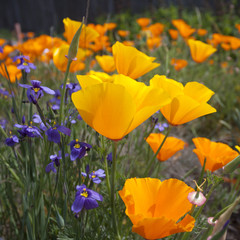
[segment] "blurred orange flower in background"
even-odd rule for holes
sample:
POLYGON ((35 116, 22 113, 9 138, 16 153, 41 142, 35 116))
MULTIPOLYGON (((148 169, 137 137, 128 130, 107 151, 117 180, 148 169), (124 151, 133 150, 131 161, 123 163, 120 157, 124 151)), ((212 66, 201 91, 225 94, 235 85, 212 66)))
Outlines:
MULTIPOLYGON (((165 161, 171 157, 177 152, 185 148, 183 147, 188 144, 186 143, 180 139, 173 137, 167 137, 167 138, 157 156, 158 160, 161 161, 165 161)), ((151 133, 146 139, 146 141, 151 147, 154 153, 158 152, 157 151, 164 139, 165 135, 160 133, 151 133)))
POLYGON ((119 36, 123 37, 127 37, 129 35, 129 31, 125 30, 118 30, 117 32, 119 36))
POLYGON ((164 89, 169 95, 171 99, 171 103, 161 108, 160 107, 160 111, 170 124, 175 125, 179 125, 193 120, 197 118, 217 111, 217 110, 207 103, 211 96, 215 93, 204 85, 197 82, 188 82, 184 88, 183 84, 172 79, 169 79, 165 76, 155 75, 150 81, 150 86, 158 87, 164 89))
POLYGON ((148 27, 149 32, 150 31, 152 35, 152 37, 157 37, 162 34, 162 33, 164 29, 164 25, 160 23, 156 23, 151 25, 148 27))
POLYGON ((211 45, 197 40, 189 39, 188 42, 188 44, 190 48, 192 58, 195 62, 200 63, 204 62, 205 60, 215 52, 218 50, 211 45))
POLYGON ((162 38, 160 37, 155 37, 151 38, 147 38, 147 45, 150 50, 152 50, 159 47, 160 46, 162 42, 162 38))
POLYGON ((168 31, 172 39, 175 40, 178 38, 178 31, 174 29, 169 29, 168 31))
POLYGON ((205 169, 210 171, 212 172, 217 170, 221 168, 238 156, 239 154, 238 152, 234 150, 226 144, 219 142, 213 142, 206 138, 199 137, 197 138, 193 138, 192 140, 196 148, 193 151, 197 156, 202 166, 203 166, 205 158, 206 158, 206 162, 205 169))
POLYGON ((172 24, 176 27, 180 34, 183 38, 187 38, 191 36, 196 30, 196 29, 190 27, 184 20, 180 19, 174 19, 176 20, 172 20, 172 24))
POLYGON ((22 72, 21 70, 17 68, 18 67, 12 64, 8 65, 6 65, 7 71, 7 72, 6 72, 6 70, 4 65, 3 62, 0 66, 0 74, 6 78, 7 79, 8 79, 8 75, 9 74, 10 81, 13 83, 17 80, 19 80, 22 76, 22 72))
POLYGON ((200 36, 204 36, 209 32, 205 29, 198 29, 197 32, 198 35, 200 36))
POLYGON ((179 71, 184 68, 188 65, 188 62, 186 60, 182 59, 177 59, 173 58, 171 61, 171 65, 173 65, 175 69, 175 70, 179 71))
POLYGON ((132 231, 149 240, 158 239, 180 232, 191 232, 194 226, 195 219, 187 213, 191 210, 192 204, 188 201, 187 197, 189 193, 194 191, 194 189, 188 186, 182 181, 175 179, 169 179, 162 182, 158 179, 150 178, 130 178, 132 179, 127 179, 123 188, 119 193, 120 196, 124 202, 126 209, 125 213, 130 219, 133 224, 132 231))
POLYGON ((140 27, 143 29, 149 25, 151 21, 151 19, 149 18, 139 18, 136 20, 140 27))

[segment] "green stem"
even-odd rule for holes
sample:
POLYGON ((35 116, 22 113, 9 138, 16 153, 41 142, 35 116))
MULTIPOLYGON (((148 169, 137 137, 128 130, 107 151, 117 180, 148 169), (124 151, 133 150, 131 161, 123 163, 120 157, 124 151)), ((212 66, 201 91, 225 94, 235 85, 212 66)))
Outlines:
POLYGON ((170 126, 167 130, 167 132, 163 140, 158 149, 150 161, 150 162, 144 173, 144 176, 148 176, 147 175, 152 167, 153 164, 155 159, 160 151, 169 134, 170 132, 171 127, 170 126))
POLYGON ((121 238, 119 234, 118 225, 116 217, 115 206, 114 200, 115 192, 115 182, 116 164, 116 159, 117 143, 116 141, 112 141, 112 156, 113 154, 112 165, 111 182, 111 202, 112 218, 112 222, 114 230, 117 236, 116 237, 120 240, 121 238))
POLYGON ((59 121, 59 125, 61 125, 63 115, 64 111, 64 98, 66 91, 66 87, 67 79, 69 72, 70 67, 72 60, 73 59, 68 59, 67 67, 66 70, 64 80, 63 88, 61 94, 60 112, 59 121))

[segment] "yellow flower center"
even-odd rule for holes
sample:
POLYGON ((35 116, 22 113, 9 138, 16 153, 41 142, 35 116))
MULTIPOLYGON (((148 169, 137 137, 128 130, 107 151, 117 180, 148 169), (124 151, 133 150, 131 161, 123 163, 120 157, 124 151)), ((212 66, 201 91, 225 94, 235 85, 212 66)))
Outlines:
POLYGON ((28 63, 24 62, 23 64, 24 66, 28 66, 28 63))
POLYGON ((92 178, 95 178, 96 176, 97 175, 92 175, 92 178))
POLYGON ((88 197, 88 194, 85 188, 84 188, 82 193, 80 195, 86 198, 88 197))
POLYGON ((78 143, 74 145, 74 148, 80 148, 80 143, 79 145, 78 143))
POLYGON ((33 88, 34 92, 37 93, 40 89, 41 88, 33 88))

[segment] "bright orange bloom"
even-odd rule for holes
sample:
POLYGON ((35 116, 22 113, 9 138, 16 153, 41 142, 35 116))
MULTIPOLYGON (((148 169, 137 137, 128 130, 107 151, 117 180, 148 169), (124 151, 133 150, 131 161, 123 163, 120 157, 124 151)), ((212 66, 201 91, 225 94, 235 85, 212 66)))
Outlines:
POLYGON ((117 32, 119 36, 123 37, 127 37, 129 35, 129 31, 125 30, 118 30, 117 32))
POLYGON ((231 46, 232 49, 235 50, 239 48, 240 48, 240 39, 235 37, 230 36, 229 38, 229 42, 231 46))
POLYGON ((110 81, 105 82, 99 77, 95 75, 87 75, 89 76, 78 77, 79 82, 82 89, 79 91, 72 94, 72 100, 79 113, 85 122, 99 133, 108 138, 113 140, 117 140, 121 139, 145 121, 161 107, 167 104, 170 100, 166 92, 160 89, 145 85, 144 83, 136 81, 124 75, 115 75, 110 81))
POLYGON ((13 83, 17 80, 19 80, 22 76, 22 72, 21 70, 17 68, 17 66, 11 64, 11 65, 6 65, 7 71, 6 73, 5 67, 4 64, 1 64, 0 67, 0 74, 6 78, 7 79, 8 79, 8 75, 9 74, 10 81, 13 83), (8 73, 7 75, 7 73, 8 72, 8 73))
POLYGON ((221 43, 221 47, 226 51, 230 50, 231 48, 230 44, 226 43, 221 43))
POLYGON ((201 36, 205 36, 206 35, 208 31, 205 29, 198 29, 197 32, 198 35, 201 36))
MULTIPOLYGON (((68 53, 70 45, 66 44, 64 44, 62 45, 54 51, 53 58, 54 65, 61 71, 65 72, 67 67, 68 60, 66 56, 68 53)), ((74 72, 82 70, 85 68, 85 63, 84 65, 83 61, 88 54, 89 50, 79 49, 76 57, 77 59, 71 63, 69 71, 72 72, 74 72)))
POLYGON ((160 23, 156 23, 151 25, 148 27, 148 31, 149 29, 152 35, 152 37, 158 37, 161 33, 162 35, 162 33, 164 29, 164 25, 160 23))
POLYGON ((162 42, 162 38, 160 37, 155 37, 151 38, 147 38, 147 45, 150 50, 152 50, 159 47, 160 46, 162 42))
POLYGON ((0 38, 0 46, 1 46, 7 41, 5 39, 0 38))
POLYGON ((173 58, 171 61, 171 65, 173 65, 175 69, 175 70, 179 71, 184 68, 188 65, 188 62, 186 60, 182 59, 177 59, 173 58))
POLYGON ((228 66, 228 62, 225 61, 220 63, 221 68, 227 68, 228 66))
POLYGON ((204 62, 205 60, 215 52, 217 51, 217 49, 213 47, 212 46, 212 45, 207 44, 203 42, 196 40, 189 39, 188 42, 190 49, 192 58, 195 62, 200 63, 204 62))
POLYGON ((169 179, 162 182, 158 179, 150 178, 130 178, 132 179, 127 179, 123 188, 119 193, 120 196, 124 202, 126 207, 125 213, 130 219, 133 224, 132 231, 140 235, 144 238, 149 240, 158 239, 180 232, 191 232, 194 226, 195 219, 187 213, 191 210, 192 205, 187 198, 189 193, 194 191, 194 189, 188 186, 182 181, 175 179, 169 179), (185 217, 181 220, 180 220, 183 216, 185 217))
POLYGON ((176 27, 180 34, 183 38, 189 38, 196 30, 187 24, 184 20, 180 19, 175 19, 177 20, 172 20, 172 24, 176 27))
MULTIPOLYGON (((173 137, 167 137, 167 138, 157 156, 158 160, 161 161, 165 161, 171 157, 177 152, 183 149, 186 144, 185 142, 177 138, 173 137)), ((166 136, 160 133, 151 133, 146 139, 146 141, 151 147, 154 153, 156 153, 164 138, 166 136)))
POLYGON ((169 29, 168 31, 172 39, 175 40, 178 38, 178 31, 174 29, 169 29))
POLYGON ((212 172, 221 168, 238 156, 239 154, 238 152, 234 150, 226 144, 219 142, 215 142, 208 140, 210 139, 198 137, 198 138, 191 139, 195 145, 196 149, 192 150, 197 156, 202 166, 203 166, 205 158, 206 158, 206 162, 205 169, 210 171, 212 172))
POLYGON ((150 24, 151 20, 150 18, 139 18, 136 20, 139 25, 142 29, 146 27, 150 24))
POLYGON ((103 70, 104 71, 108 73, 115 71, 116 68, 115 67, 114 59, 113 56, 108 55, 104 55, 102 56, 96 56, 96 59, 99 64, 103 70))
POLYGON ((121 43, 125 45, 125 46, 129 46, 133 47, 135 45, 134 41, 126 40, 121 43))
POLYGON ((132 78, 135 79, 143 75, 159 66, 161 64, 155 63, 152 62, 156 59, 154 57, 150 57, 133 47, 127 46, 119 42, 117 42, 113 45, 112 49, 113 51, 113 55, 115 62, 116 68, 119 74, 123 74, 132 78))
POLYGON ((172 79, 169 79, 164 76, 155 75, 150 81, 150 86, 159 87, 165 90, 169 94, 171 99, 172 99, 171 103, 165 106, 160 109, 161 112, 171 125, 179 125, 193 120, 197 118, 217 111, 217 110, 207 103, 211 96, 215 93, 209 89, 204 85, 197 82, 188 82, 184 87, 181 83, 176 81, 172 79))
MULTIPOLYGON (((83 25, 79 41, 79 47, 85 48, 89 46, 89 44, 95 40, 99 35, 99 33, 92 28, 88 27, 87 27, 84 25, 83 25)), ((69 18, 64 18, 63 20, 65 31, 63 34, 69 44, 70 44, 77 30, 78 30, 82 23, 80 21, 76 21, 72 20, 69 18)))
POLYGON ((116 28, 117 26, 117 24, 115 23, 104 23, 104 27, 108 30, 110 30, 110 31, 116 28))
POLYGON ((15 47, 14 46, 6 45, 3 47, 3 53, 0 53, 0 61, 6 59, 10 53, 12 53, 15 49, 15 47))

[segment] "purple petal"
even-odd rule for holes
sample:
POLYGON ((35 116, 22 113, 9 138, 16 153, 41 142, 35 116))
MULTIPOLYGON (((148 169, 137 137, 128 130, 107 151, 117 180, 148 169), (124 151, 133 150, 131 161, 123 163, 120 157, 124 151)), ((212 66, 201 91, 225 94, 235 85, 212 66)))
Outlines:
POLYGON ((25 125, 15 124, 14 123, 14 127, 21 128, 25 127, 23 126, 25 125))
POLYGON ((92 181, 97 184, 101 183, 101 180, 97 177, 93 178, 92 177, 92 181))
POLYGON ((41 82, 41 81, 36 80, 32 80, 30 81, 33 87, 36 88, 40 88, 41 82))
POLYGON ((80 185, 77 185, 76 188, 77 191, 82 191, 85 187, 86 189, 86 185, 84 184, 80 185))
POLYGON ((70 157, 71 161, 75 161, 78 157, 80 153, 80 149, 73 148, 71 151, 70 157))
POLYGON ((48 136, 48 140, 56 143, 60 143, 60 139, 61 139, 59 132, 55 129, 49 128, 51 129, 49 129, 44 133, 48 136))
POLYGON ((47 87, 43 86, 41 86, 42 90, 47 93, 53 95, 55 95, 55 91, 47 87))
POLYGON ((21 83, 17 84, 21 87, 26 88, 31 88, 32 86, 25 84, 19 84, 21 83))
POLYGON ((83 207, 85 202, 85 198, 83 197, 79 197, 80 196, 76 197, 76 198, 71 207, 71 210, 76 213, 80 212, 81 211, 83 207))
POLYGON ((46 167, 45 170, 48 174, 50 171, 54 171, 52 172, 56 173, 56 168, 54 166, 54 162, 49 163, 46 167))
POLYGON ((98 206, 98 204, 96 200, 90 198, 86 198, 85 200, 84 207, 85 208, 88 210, 91 209, 99 207, 98 206))
POLYGON ((70 129, 63 126, 61 126, 57 125, 56 127, 58 130, 59 131, 66 135, 70 136, 71 134, 71 130, 70 129))
POLYGON ((92 198, 99 201, 103 201, 103 199, 102 195, 101 195, 98 193, 92 190, 88 189, 89 197, 90 198, 92 198))
POLYGON ((81 172, 81 175, 85 177, 87 177, 87 174, 83 172, 81 172))

